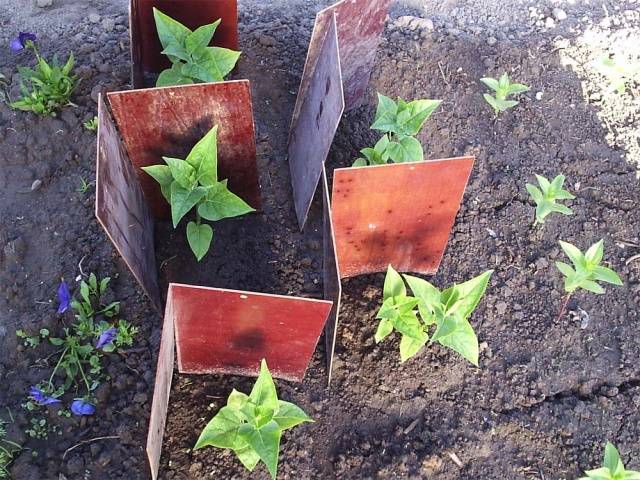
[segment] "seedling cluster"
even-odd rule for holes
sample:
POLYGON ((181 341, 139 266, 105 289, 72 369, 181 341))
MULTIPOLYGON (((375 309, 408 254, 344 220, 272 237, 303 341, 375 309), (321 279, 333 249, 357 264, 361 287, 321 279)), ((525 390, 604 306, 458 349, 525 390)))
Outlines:
POLYGON ((502 112, 514 107, 520 103, 518 101, 509 99, 510 96, 515 95, 529 91, 529 87, 523 84, 515 83, 511 83, 508 74, 504 73, 498 80, 490 77, 480 78, 481 82, 494 91, 495 96, 488 93, 483 94, 483 99, 493 108, 496 118, 502 112))
POLYGON ((582 477, 578 480, 640 480, 640 471, 626 470, 620 456, 618 451, 612 443, 606 441, 603 464, 602 467, 592 470, 585 471, 586 477, 582 477))

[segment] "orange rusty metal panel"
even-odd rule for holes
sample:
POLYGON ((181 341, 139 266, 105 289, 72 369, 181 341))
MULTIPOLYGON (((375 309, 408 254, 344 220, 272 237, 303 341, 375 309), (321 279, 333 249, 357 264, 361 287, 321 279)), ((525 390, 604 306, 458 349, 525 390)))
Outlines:
POLYGON ((337 41, 335 19, 327 25, 317 64, 305 96, 301 100, 300 114, 296 117, 290 131, 288 153, 295 208, 299 226, 303 228, 320 178, 323 166, 329 152, 338 125, 344 109, 344 102, 337 41))
POLYGON ((322 46, 327 25, 336 15, 338 42, 345 100, 345 112, 358 106, 362 99, 368 85, 371 71, 388 11, 390 0, 343 0, 317 13, 307 55, 293 117, 295 122, 301 111, 301 103, 306 97, 322 46))
POLYGON ((238 27, 237 0, 130 0, 130 28, 133 84, 134 88, 142 88, 148 85, 149 77, 159 73, 172 65, 165 55, 161 54, 162 48, 157 32, 153 15, 153 6, 189 28, 194 30, 203 25, 213 23, 219 19, 223 20, 216 30, 212 45, 238 50, 238 27))
POLYGON ((256 209, 260 209, 260 193, 256 160, 256 146, 251 95, 249 80, 223 82, 107 93, 107 97, 130 158, 136 168, 142 189, 149 205, 156 218, 169 218, 169 206, 163 197, 156 181, 142 171, 141 167, 163 163, 162 156, 185 158, 191 149, 214 125, 218 125, 218 178, 229 180, 229 188, 256 209))
POLYGON ((302 381, 306 370, 332 306, 332 302, 327 301, 195 286, 171 283, 168 295, 172 304, 172 315, 175 322, 176 346, 179 371, 183 373, 213 373, 258 376, 261 359, 266 358, 273 376, 294 381, 302 381))
POLYGON ((170 297, 167 302, 157 363, 155 383, 151 408, 146 448, 152 479, 157 480, 162 448, 162 444, 169 403, 174 364, 175 339, 174 335, 173 308, 170 297))
POLYGON ((162 308, 155 263, 153 222, 133 167, 121 142, 110 114, 101 95, 99 100, 98 111, 97 159, 96 170, 96 217, 120 255, 158 311, 162 308))
POLYGON ((322 176, 323 194, 323 228, 324 232, 323 239, 323 276, 324 298, 333 302, 333 306, 329 315, 325 328, 325 337, 328 383, 331 382, 333 364, 332 363, 334 354, 339 317, 342 288, 340 278, 340 273, 335 245, 335 239, 331 215, 331 207, 326 170, 323 166, 322 176))
POLYGON ((332 196, 332 210, 340 272, 343 278, 369 273, 384 271, 390 263, 399 271, 432 274, 438 269, 474 163, 474 156, 420 162, 339 169, 334 170, 332 196))

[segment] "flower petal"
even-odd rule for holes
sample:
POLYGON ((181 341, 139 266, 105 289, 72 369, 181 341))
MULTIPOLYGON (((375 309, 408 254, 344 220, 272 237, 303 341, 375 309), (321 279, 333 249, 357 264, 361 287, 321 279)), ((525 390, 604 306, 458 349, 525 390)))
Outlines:
POLYGON ((62 280, 59 286, 58 290, 58 294, 59 306, 57 312, 60 314, 66 312, 70 307, 71 297, 68 286, 64 280, 62 280))

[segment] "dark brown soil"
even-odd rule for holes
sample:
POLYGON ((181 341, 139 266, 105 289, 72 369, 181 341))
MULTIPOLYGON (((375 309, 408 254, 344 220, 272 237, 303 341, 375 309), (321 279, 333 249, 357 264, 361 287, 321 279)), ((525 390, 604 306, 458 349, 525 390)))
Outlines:
MULTIPOLYGON (((453 38, 436 32, 421 36, 387 29, 365 104, 342 119, 329 161, 329 169, 350 164, 359 149, 370 145, 377 137, 369 128, 375 109, 375 91, 405 98, 440 98, 444 102, 420 135, 428 159, 473 154, 478 158, 439 273, 430 279, 439 288, 495 268, 487 295, 471 318, 481 343, 480 368, 474 368, 452 352, 433 345, 401 366, 397 338, 374 344, 383 274, 364 276, 345 281, 333 385, 326 389, 325 354, 322 340, 302 385, 277 381, 280 397, 297 403, 317 421, 286 432, 280 457, 279 478, 298 479, 432 478, 437 479, 571 479, 600 462, 605 440, 615 442, 629 466, 639 468, 640 436, 640 331, 637 327, 640 298, 640 260, 627 261, 640 252, 639 192, 635 169, 625 161, 626 151, 607 142, 608 130, 598 117, 598 108, 584 99, 580 77, 560 63, 559 53, 547 39, 489 45, 471 38, 453 38), (607 288, 607 295, 576 294, 565 317, 556 320, 563 288, 553 262, 563 256, 556 241, 567 240, 583 248, 601 238, 605 240, 605 261, 622 276, 626 286, 607 288), (573 217, 552 216, 542 230, 532 228, 533 207, 523 186, 537 173, 550 177, 563 172, 577 198, 571 202, 573 217), (505 72, 533 87, 516 108, 495 120, 481 97, 480 77, 505 72)), ((64 34, 74 42, 52 39, 44 53, 75 48, 85 80, 75 101, 81 107, 65 110, 58 119, 40 119, 0 106, 0 316, 0 405, 9 407, 23 429, 27 418, 20 407, 29 386, 44 376, 51 366, 35 364, 53 350, 23 350, 16 340, 14 329, 60 328, 53 301, 59 276, 72 280, 84 255, 83 270, 115 277, 115 295, 124 302, 122 315, 142 328, 133 354, 111 357, 108 367, 111 378, 96 416, 80 421, 60 421, 54 413, 50 420, 62 424, 62 434, 26 444, 39 455, 23 452, 12 470, 17 479, 148 479, 144 447, 154 376, 160 321, 93 218, 93 196, 77 193, 78 176, 94 179, 95 136, 80 125, 95 114, 96 105, 89 95, 96 84, 119 89, 128 84, 127 21, 119 10, 114 31, 107 36, 94 26, 74 25, 64 34), (81 441, 112 434, 120 438, 83 445, 63 457, 64 451, 81 441), (36 178, 44 181, 39 191, 29 191, 36 178)), ((267 7, 259 11, 260 24, 241 18, 243 59, 235 76, 252 80, 264 212, 216 224, 213 250, 197 271, 182 231, 157 225, 158 263, 162 280, 317 297, 321 295, 321 209, 316 199, 308 231, 298 233, 292 204, 286 150, 287 129, 312 24, 312 11, 307 7, 282 13, 267 7), (269 35, 277 42, 271 47, 262 35, 269 35)), ((252 378, 175 375, 161 465, 162 479, 268 478, 263 466, 249 475, 230 452, 214 449, 190 451, 200 431, 234 389, 250 391, 252 378)), ((0 55, 0 69, 11 77, 15 63, 26 59, 0 55)), ((638 123, 617 126, 626 137, 638 123)))

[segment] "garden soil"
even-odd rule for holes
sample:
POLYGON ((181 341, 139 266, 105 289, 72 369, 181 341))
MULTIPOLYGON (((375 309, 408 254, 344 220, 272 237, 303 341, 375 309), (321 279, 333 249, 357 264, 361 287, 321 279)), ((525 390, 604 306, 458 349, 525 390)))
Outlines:
MULTIPOLYGON (((454 2, 443 2, 430 18, 428 1, 394 2, 364 104, 344 116, 328 160, 329 170, 350 165, 357 152, 377 140, 370 126, 375 110, 377 90, 391 96, 444 100, 420 135, 427 159, 475 154, 476 163, 439 272, 428 280, 441 288, 491 269, 495 270, 486 295, 470 320, 480 340, 480 368, 435 344, 401 365, 397 337, 374 343, 383 274, 345 280, 333 380, 328 389, 322 338, 302 384, 276 381, 280 397, 301 405, 316 421, 287 431, 282 439, 279 479, 573 479, 600 462, 605 440, 615 442, 629 466, 640 470, 640 318, 640 224, 638 183, 640 96, 637 83, 620 97, 603 94, 603 81, 590 65, 613 45, 637 46, 640 33, 640 5, 635 2, 604 2, 604 9, 554 3, 516 3, 526 11, 521 24, 492 22, 489 1, 480 2, 478 17, 473 17, 467 1, 453 14, 454 2), (624 287, 608 286, 606 295, 575 294, 563 318, 556 318, 562 299, 562 280, 553 263, 564 258, 557 240, 567 240, 584 249, 602 237, 605 241, 605 262, 623 277, 624 287), (523 186, 537 173, 549 177, 565 173, 574 215, 550 217, 542 229, 532 227, 534 207, 523 186), (504 73, 532 87, 517 107, 496 119, 482 99, 481 77, 504 73), (552 10, 559 5, 568 19, 552 10)), ((84 11, 80 1, 56 1, 46 9, 0 0, 1 44, 19 30, 37 30, 44 55, 75 53, 81 83, 74 100, 78 107, 65 109, 57 118, 40 118, 0 105, 0 381, 0 418, 10 420, 9 437, 27 447, 10 468, 17 480, 149 479, 144 451, 160 333, 161 321, 94 219, 94 188, 78 192, 81 181, 95 178, 95 135, 81 125, 96 114, 98 92, 130 88, 126 4, 122 1, 97 2, 84 11), (113 278, 113 298, 122 301, 122 315, 142 330, 132 348, 107 360, 108 379, 100 389, 97 415, 80 419, 59 417, 52 407, 48 423, 56 428, 45 441, 25 437, 29 416, 21 407, 29 387, 50 374, 52 345, 28 349, 15 337, 15 329, 60 331, 62 321, 55 313, 55 291, 62 276, 77 289, 76 277, 92 271, 113 278)), ((316 10, 329 2, 293 0, 272 2, 240 1, 240 34, 243 56, 233 77, 251 79, 263 207, 257 214, 216 223, 213 249, 199 265, 189 251, 183 231, 161 223, 156 226, 157 264, 163 290, 169 281, 319 298, 322 291, 322 209, 318 194, 305 232, 299 232, 295 219, 286 153, 287 132, 316 10)), ((200 431, 225 401, 232 388, 249 392, 252 378, 174 374, 161 463, 161 479, 216 479, 269 478, 263 465, 248 474, 230 452, 214 449, 191 451, 200 431)), ((26 53, 14 54, 0 53, 0 71, 8 78, 10 94, 17 95, 16 66, 31 62, 26 53)))

